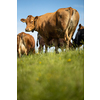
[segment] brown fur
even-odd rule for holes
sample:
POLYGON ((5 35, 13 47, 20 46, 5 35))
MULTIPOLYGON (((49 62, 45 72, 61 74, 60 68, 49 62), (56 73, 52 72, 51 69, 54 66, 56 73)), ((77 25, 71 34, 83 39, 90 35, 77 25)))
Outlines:
POLYGON ((17 49, 19 57, 21 57, 21 54, 25 53, 27 55, 31 50, 34 54, 35 52, 35 41, 33 37, 34 36, 32 36, 29 34, 27 34, 23 32, 22 32, 18 34, 17 37, 17 49))
POLYGON ((55 39, 55 47, 56 45, 55 49, 57 53, 58 46, 58 42, 59 38, 64 38, 65 42, 66 40, 67 48, 69 48, 69 42, 70 42, 72 37, 74 33, 79 20, 79 14, 77 10, 70 7, 67 8, 61 8, 59 9, 55 12, 51 13, 47 13, 43 15, 34 17, 31 15, 28 16, 27 19, 23 19, 22 17, 21 21, 24 22, 28 23, 27 24, 26 29, 24 30, 28 31, 32 31, 33 32, 34 30, 39 32, 42 37, 43 37, 46 44, 46 50, 47 48, 48 42, 53 39, 55 39))

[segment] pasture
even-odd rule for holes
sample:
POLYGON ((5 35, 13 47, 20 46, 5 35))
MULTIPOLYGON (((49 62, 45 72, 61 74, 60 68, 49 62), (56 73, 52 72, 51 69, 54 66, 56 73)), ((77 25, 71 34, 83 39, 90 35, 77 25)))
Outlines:
POLYGON ((29 54, 28 56, 24 55, 21 58, 17 58, 17 100, 84 100, 84 50, 71 50, 64 52, 59 52, 61 53, 57 54, 54 52, 43 53, 29 54))

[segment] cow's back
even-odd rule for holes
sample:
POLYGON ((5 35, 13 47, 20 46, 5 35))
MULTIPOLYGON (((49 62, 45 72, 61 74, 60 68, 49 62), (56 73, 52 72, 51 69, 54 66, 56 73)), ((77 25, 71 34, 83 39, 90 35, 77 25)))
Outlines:
POLYGON ((19 44, 19 45, 17 45, 17 49, 20 49, 20 50, 23 55, 23 53, 26 53, 26 56, 29 53, 29 51, 31 51, 31 50, 34 51, 35 54, 35 40, 34 40, 34 37, 29 34, 26 34, 26 33, 22 32, 17 35, 17 41, 18 41, 17 44, 19 44), (20 39, 18 40, 18 39, 20 39), (18 43, 19 42, 19 43, 18 43), (26 52, 27 52, 27 53, 26 52))
POLYGON ((35 42, 34 37, 29 34, 25 34, 23 37, 24 43, 27 49, 27 53, 28 52, 32 50, 35 50, 35 42))
POLYGON ((38 31, 41 35, 43 37, 49 37, 50 36, 49 33, 52 32, 50 33, 54 32, 55 29, 54 28, 56 25, 56 13, 55 12, 51 13, 47 13, 41 16, 39 16, 37 21, 35 22, 39 24, 36 25, 36 31, 38 31))

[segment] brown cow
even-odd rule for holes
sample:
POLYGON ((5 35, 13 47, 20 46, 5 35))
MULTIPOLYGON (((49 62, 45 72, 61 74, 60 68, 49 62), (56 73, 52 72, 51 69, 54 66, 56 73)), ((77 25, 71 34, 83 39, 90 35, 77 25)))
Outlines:
POLYGON ((35 52, 35 41, 33 37, 34 36, 32 36, 29 34, 27 34, 23 32, 22 32, 18 34, 17 37, 17 49, 19 57, 20 57, 22 56, 20 55, 25 53, 27 55, 31 50, 34 54, 35 52))
MULTIPOLYGON (((37 36, 37 43, 36 43, 38 47, 38 41, 40 46, 39 47, 39 53, 43 48, 43 47, 45 44, 45 42, 42 36, 38 33, 37 36)), ((66 42, 63 38, 59 38, 58 45, 59 48, 64 49, 66 46, 66 42)), ((49 42, 48 46, 50 47, 55 46, 55 40, 53 39, 50 41, 49 42)), ((70 41, 69 47, 73 47, 73 45, 70 41)))
POLYGON ((59 9, 55 12, 51 13, 47 13, 43 15, 34 17, 31 15, 28 16, 27 19, 23 19, 22 17, 21 21, 26 23, 27 26, 26 26, 25 30, 29 32, 30 31, 32 31, 33 33, 34 30, 39 32, 42 37, 43 37, 46 44, 46 48, 47 50, 47 45, 48 45, 50 40, 55 39, 55 50, 57 53, 58 46, 58 42, 59 38, 64 38, 66 42, 67 45, 66 46, 67 50, 69 47, 69 42, 70 42, 72 37, 74 33, 76 28, 79 21, 79 14, 77 10, 70 7, 66 8, 61 8, 59 9))

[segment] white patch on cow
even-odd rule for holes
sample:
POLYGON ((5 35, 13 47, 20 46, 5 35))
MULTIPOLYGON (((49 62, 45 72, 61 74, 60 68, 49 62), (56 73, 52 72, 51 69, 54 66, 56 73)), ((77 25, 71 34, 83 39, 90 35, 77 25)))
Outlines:
POLYGON ((21 45, 21 49, 22 53, 25 53, 25 47, 23 43, 21 45))
POLYGON ((71 20, 73 20, 73 16, 71 16, 71 20))
POLYGON ((22 41, 21 37, 20 39, 20 42, 19 47, 21 50, 21 51, 22 54, 26 53, 26 48, 22 41))

